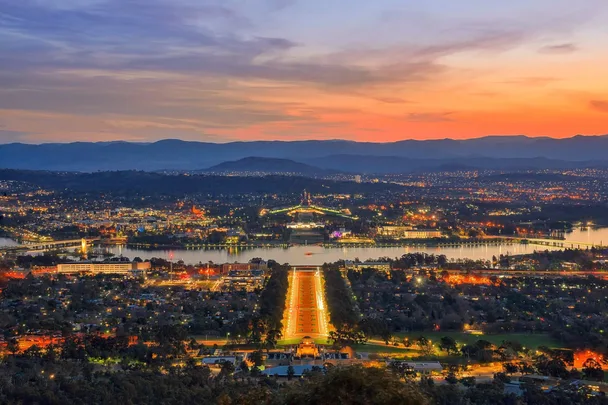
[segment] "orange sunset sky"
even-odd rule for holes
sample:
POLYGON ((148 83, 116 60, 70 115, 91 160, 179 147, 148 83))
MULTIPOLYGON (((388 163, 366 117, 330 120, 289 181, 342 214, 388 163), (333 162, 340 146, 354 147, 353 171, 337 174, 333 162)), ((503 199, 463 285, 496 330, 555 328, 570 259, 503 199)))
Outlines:
POLYGON ((608 134, 608 2, 604 0, 514 0, 507 2, 472 0, 436 0, 425 2, 409 0, 251 0, 0 0, 0 46, 3 57, 0 66, 0 143, 21 142, 25 143, 122 140, 145 142, 168 138, 206 141, 336 139, 383 142, 407 139, 467 138, 494 135, 562 136, 608 134))

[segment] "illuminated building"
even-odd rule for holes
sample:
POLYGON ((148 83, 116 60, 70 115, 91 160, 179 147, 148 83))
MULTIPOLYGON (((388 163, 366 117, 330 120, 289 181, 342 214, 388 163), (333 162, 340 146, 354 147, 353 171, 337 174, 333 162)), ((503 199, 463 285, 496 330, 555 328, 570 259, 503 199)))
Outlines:
POLYGON ((260 270, 267 270, 268 268, 266 262, 262 261, 261 263, 226 263, 221 265, 221 274, 227 274, 232 271, 242 271, 247 272, 245 271, 260 270))
POLYGON ((441 231, 437 230, 429 229, 414 229, 410 226, 382 226, 378 227, 376 231, 378 236, 390 237, 404 239, 421 239, 438 238, 442 236, 441 231))
POLYGON ((313 203, 310 193, 304 190, 300 204, 295 206, 275 209, 271 210, 265 209, 261 209, 260 216, 282 214, 287 214, 292 216, 303 213, 323 215, 332 215, 349 219, 357 219, 357 217, 353 216, 348 209, 344 209, 340 210, 322 207, 313 203))
POLYGON ((298 346, 296 350, 296 359, 309 358, 315 359, 320 357, 319 350, 318 346, 317 346, 312 338, 308 336, 304 336, 301 342, 298 346))
POLYGON ((391 265, 387 262, 361 262, 345 261, 345 268, 349 270, 361 271, 363 269, 370 268, 375 270, 387 272, 391 270, 391 265))
POLYGON ((57 266, 57 272, 60 274, 132 274, 145 271, 150 269, 150 262, 135 262, 125 261, 103 262, 86 262, 78 262, 59 264, 57 266))

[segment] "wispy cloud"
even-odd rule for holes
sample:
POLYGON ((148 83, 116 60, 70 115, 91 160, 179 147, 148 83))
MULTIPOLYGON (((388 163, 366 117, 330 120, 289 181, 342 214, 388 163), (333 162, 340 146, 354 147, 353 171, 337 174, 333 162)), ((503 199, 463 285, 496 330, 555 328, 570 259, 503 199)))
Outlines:
POLYGON ((593 109, 601 112, 608 113, 608 100, 593 100, 589 102, 592 109, 593 109))
POLYGON ((579 51, 579 47, 575 44, 571 43, 566 43, 562 44, 552 45, 542 47, 539 49, 539 53, 548 54, 566 54, 573 53, 579 51))
POLYGON ((407 121, 414 122, 424 122, 428 123, 447 122, 451 122, 456 120, 453 118, 454 112, 440 112, 438 113, 409 113, 406 118, 407 121))
POLYGON ((505 84, 514 85, 537 86, 545 86, 553 83, 560 80, 560 79, 556 77, 546 76, 539 76, 535 77, 522 77, 510 79, 500 83, 505 84))
MULTIPOLYGON (((377 122, 442 123, 455 121, 452 109, 460 110, 455 94, 431 93, 442 85, 457 88, 469 87, 459 76, 465 68, 474 72, 480 53, 484 59, 528 45, 533 52, 547 37, 560 41, 541 52, 564 53, 580 50, 565 34, 578 27, 582 21, 578 14, 564 18, 548 12, 545 18, 509 18, 498 15, 452 19, 429 7, 427 17, 416 25, 421 34, 416 36, 394 34, 381 38, 368 30, 353 30, 351 38, 335 44, 332 33, 350 20, 343 15, 368 7, 382 14, 388 13, 380 2, 351 1, 348 10, 319 0, 261 0, 253 2, 238 0, 0 0, 0 120, 10 116, 0 140, 39 136, 43 131, 71 139, 81 136, 125 137, 131 139, 180 136, 209 139, 211 132, 237 137, 239 133, 274 136, 302 137, 311 132, 320 137, 324 127, 346 136, 359 128, 384 131, 377 122), (325 14, 323 18, 304 13, 316 7, 320 10, 336 9, 337 15, 325 14), (403 105, 415 105, 421 110, 404 116, 403 105), (317 30, 329 33, 326 39, 312 40, 317 30), (365 113, 370 118, 353 125, 365 113), (430 104, 430 94, 439 94, 430 104)), ((518 85, 548 86, 553 82, 542 73, 523 76, 518 85)), ((402 18, 416 19, 420 15, 408 11, 385 23, 404 25, 402 18)), ((469 93, 490 90, 471 87, 469 93)))

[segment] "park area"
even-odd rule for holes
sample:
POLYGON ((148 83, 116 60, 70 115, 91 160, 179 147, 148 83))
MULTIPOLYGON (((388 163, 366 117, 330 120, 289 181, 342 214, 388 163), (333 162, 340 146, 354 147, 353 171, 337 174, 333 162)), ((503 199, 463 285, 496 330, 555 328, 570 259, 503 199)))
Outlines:
POLYGON ((526 348, 535 350, 542 345, 551 348, 557 348, 561 347, 558 341, 547 334, 519 334, 515 333, 509 334, 473 334, 462 332, 424 332, 396 333, 395 336, 402 340, 407 337, 412 343, 422 335, 433 342, 439 342, 442 337, 450 337, 460 344, 473 344, 479 340, 484 340, 500 347, 503 341, 508 341, 517 342, 526 348))

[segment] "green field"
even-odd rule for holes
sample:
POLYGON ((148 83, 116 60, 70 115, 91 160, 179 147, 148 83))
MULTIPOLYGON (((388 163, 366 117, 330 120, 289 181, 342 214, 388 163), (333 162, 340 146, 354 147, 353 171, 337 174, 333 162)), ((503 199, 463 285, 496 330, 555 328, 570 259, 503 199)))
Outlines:
MULTIPOLYGON (((400 339, 407 337, 412 341, 416 340, 419 336, 424 336, 429 339, 436 345, 442 337, 448 336, 454 338, 458 344, 473 344, 479 340, 486 340, 495 345, 499 345, 504 341, 516 341, 520 343, 525 347, 531 349, 536 349, 540 346, 546 346, 552 348, 557 348, 561 347, 558 341, 545 334, 506 334, 484 335, 474 335, 461 332, 415 332, 413 333, 399 333, 394 335, 400 339)), ((387 345, 380 343, 371 343, 369 342, 363 345, 358 345, 354 347, 355 351, 371 353, 397 353, 411 357, 416 357, 421 355, 420 351, 415 348, 406 348, 402 345, 396 347, 391 344, 387 345)), ((302 338, 295 338, 282 340, 278 342, 278 346, 287 346, 299 344, 302 338)), ((314 338, 316 344, 327 345, 329 344, 325 338, 314 338)), ((445 356, 445 353, 438 353, 439 357, 445 356)))
POLYGON ((483 335, 476 335, 459 332, 414 332, 412 333, 399 333, 394 334, 400 338, 407 337, 412 341, 423 335, 434 342, 438 342, 441 338, 446 336, 451 337, 461 344, 472 344, 479 340, 485 340, 499 346, 503 341, 517 341, 527 348, 536 349, 540 346, 546 346, 552 348, 557 348, 561 347, 560 343, 546 334, 505 334, 483 335))
POLYGON ((405 355, 408 357, 417 357, 421 355, 418 349, 406 348, 402 346, 396 347, 392 345, 374 344, 367 343, 363 345, 357 345, 352 348, 357 352, 370 353, 398 353, 401 355, 405 355))
MULTIPOLYGON (((280 346, 283 346, 296 345, 300 343, 302 339, 303 338, 297 338, 285 339, 281 340, 276 343, 280 346)), ((316 344, 327 345, 329 344, 326 338, 315 338, 314 340, 316 344)))

